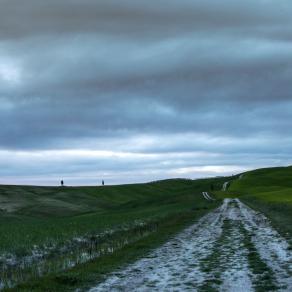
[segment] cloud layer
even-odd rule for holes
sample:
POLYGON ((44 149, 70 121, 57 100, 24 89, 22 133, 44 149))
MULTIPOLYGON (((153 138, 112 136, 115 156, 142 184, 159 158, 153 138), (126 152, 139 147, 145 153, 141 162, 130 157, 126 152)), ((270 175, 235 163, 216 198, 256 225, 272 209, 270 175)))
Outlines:
POLYGON ((49 1, 27 0, 24 6, 18 0, 2 0, 0 19, 0 183, 54 183, 61 177, 65 177, 73 184, 93 183, 105 177, 112 183, 144 181, 168 177, 184 176, 193 177, 228 174, 256 167, 292 163, 291 148, 292 101, 291 92, 292 60, 292 4, 287 0, 272 1, 268 0, 244 1, 179 0, 133 1, 103 0, 97 1, 55 0, 49 1))

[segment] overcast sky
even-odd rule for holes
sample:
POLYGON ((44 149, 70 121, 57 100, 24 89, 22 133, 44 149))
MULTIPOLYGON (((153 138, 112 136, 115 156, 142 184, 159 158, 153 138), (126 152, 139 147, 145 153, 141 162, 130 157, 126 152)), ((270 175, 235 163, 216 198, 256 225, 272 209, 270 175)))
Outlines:
POLYGON ((193 178, 233 174, 260 167, 292 164, 292 2, 288 0, 147 0, 142 1, 136 0, 1 0, 0 5, 0 183, 15 184, 58 184, 61 178, 68 184, 99 184, 103 178, 109 184, 150 181, 164 178, 179 177, 193 178))

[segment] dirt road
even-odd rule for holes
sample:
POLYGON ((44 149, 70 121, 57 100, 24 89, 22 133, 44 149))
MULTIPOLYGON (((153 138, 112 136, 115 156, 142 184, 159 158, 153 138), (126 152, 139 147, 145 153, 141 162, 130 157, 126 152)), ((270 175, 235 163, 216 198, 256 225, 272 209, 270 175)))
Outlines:
POLYGON ((112 274, 96 287, 92 288, 90 292, 103 291, 239 291, 292 291, 292 253, 287 243, 271 226, 267 218, 251 209, 236 199, 225 199, 221 207, 206 215, 197 223, 182 232, 146 257, 123 269, 112 274))

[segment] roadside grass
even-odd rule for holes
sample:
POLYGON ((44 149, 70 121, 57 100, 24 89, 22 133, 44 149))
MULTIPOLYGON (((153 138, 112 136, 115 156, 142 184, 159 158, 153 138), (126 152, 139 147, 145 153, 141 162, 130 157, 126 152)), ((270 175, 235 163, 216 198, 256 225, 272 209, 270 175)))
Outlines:
MULTIPOLYGON (((53 252, 49 256, 51 261, 55 258, 66 259, 66 254, 61 255, 56 251, 65 247, 75 238, 90 238, 108 231, 114 231, 123 226, 130 226, 128 234, 122 238, 131 238, 136 223, 150 224, 164 222, 165 218, 177 217, 185 213, 200 214, 208 211, 211 205, 213 207, 220 202, 211 203, 203 198, 201 192, 219 189, 226 178, 214 178, 210 179, 193 180, 177 179, 154 182, 146 184, 124 185, 120 186, 63 188, 7 186, 0 186, 0 205, 2 209, 0 216, 0 257, 9 254, 21 258, 30 255, 35 247, 39 251, 50 247, 53 252)), ((21 280, 24 276, 12 264, 12 271, 7 272, 5 260, 0 258, 0 262, 2 277, 12 277, 21 280)), ((48 273, 60 272, 60 269, 52 270, 51 265, 48 273)), ((115 238, 113 245, 117 245, 121 238, 115 238)), ((36 269, 31 272, 33 277, 37 276, 36 269)), ((157 233, 155 227, 151 232, 157 233)))
POLYGON ((150 252, 155 248, 166 242, 171 237, 173 237, 181 230, 197 220, 202 216, 220 204, 219 200, 218 202, 209 202, 207 207, 193 210, 176 215, 168 218, 161 223, 156 231, 146 237, 113 252, 113 254, 108 254, 86 263, 77 266, 67 271, 43 277, 18 286, 12 289, 7 289, 3 291, 49 291, 54 292, 65 291, 73 291, 77 289, 80 291, 84 291, 96 285, 103 280, 108 273, 113 272, 117 272, 125 266, 131 263, 150 252))

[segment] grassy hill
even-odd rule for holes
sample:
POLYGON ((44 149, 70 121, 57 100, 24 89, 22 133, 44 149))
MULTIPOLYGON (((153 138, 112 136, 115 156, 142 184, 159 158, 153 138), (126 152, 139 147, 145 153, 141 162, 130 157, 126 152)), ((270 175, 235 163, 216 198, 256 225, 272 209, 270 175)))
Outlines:
MULTIPOLYGON (((80 254, 91 249, 93 245, 104 246, 109 243, 106 248, 120 245, 123 242, 133 241, 152 233, 163 234, 162 230, 166 225, 170 233, 176 231, 183 222, 189 223, 219 205, 221 201, 213 202, 205 200, 202 195, 202 191, 219 190, 226 178, 215 178, 196 180, 174 179, 142 184, 96 187, 45 187, 23 186, 0 186, 0 266, 5 264, 5 256, 10 255, 20 260, 30 255, 49 252, 46 256, 51 265, 44 268, 51 271, 55 269, 57 264, 60 266, 60 260, 66 260, 66 252, 71 258, 74 253, 80 254), (5 255, 2 260, 1 255, 5 255), (167 222, 171 222, 170 226, 167 222)), ((14 274, 16 265, 11 267, 12 271, 6 272, 6 268, 0 269, 5 272, 0 278, 5 278, 9 273, 14 274)), ((16 271, 20 278, 26 278, 22 271, 16 271)), ((28 272, 34 274, 35 270, 28 272)))
POLYGON ((136 220, 147 220, 161 218, 172 214, 203 208, 207 205, 200 192, 209 190, 211 186, 219 188, 224 178, 194 180, 175 179, 143 184, 97 187, 43 187, 21 186, 0 186, 0 253, 4 251, 17 250, 24 252, 32 245, 38 245, 54 240, 61 242, 74 236, 80 236, 84 234, 100 232, 105 228, 109 228, 136 220))
POLYGON ((227 192, 218 192, 219 197, 238 197, 243 201, 256 209, 261 211, 267 215, 281 232, 290 239, 292 235, 292 166, 288 167, 281 167, 260 169, 244 173, 240 178, 231 182, 227 192))
MULTIPOLYGON (((207 205, 201 195, 201 191, 208 190, 213 180, 179 180, 169 180, 144 184, 98 187, 54 187, 8 186, 0 186, 0 231, 1 235, 0 244, 0 252, 11 250, 18 250, 23 252, 31 246, 43 244, 48 240, 62 241, 72 237, 93 232, 100 232, 104 229, 125 223, 133 222, 133 220, 149 220, 207 205)), ((218 188, 221 183, 220 179, 216 179, 215 184, 218 180, 218 188)))
POLYGON ((243 202, 267 215, 278 230, 290 240, 292 233, 292 167, 282 167, 255 170, 236 176, 195 180, 175 179, 142 184, 98 187, 45 187, 23 186, 0 186, 0 281, 5 278, 27 283, 16 287, 14 291, 45 291, 48 287, 54 291, 71 291, 78 287, 87 285, 96 281, 98 276, 113 270, 119 266, 132 261, 161 244, 181 229, 220 204, 223 197, 239 197, 243 202), (41 260, 41 264, 37 261, 35 266, 20 269, 14 264, 7 271, 3 255, 11 255, 21 259, 44 250, 51 251, 41 260), (76 256, 91 253, 93 243, 105 249, 121 246, 111 255, 105 254, 98 258, 76 266, 72 269, 64 268, 64 263, 74 261, 76 256), (202 195, 203 190, 217 196, 218 201, 206 201, 202 195), (36 271, 44 266, 46 276, 40 279, 36 271), (221 191, 223 184, 229 180, 228 191, 221 191), (129 243, 124 247, 123 242, 129 243))
POLYGON ((280 167, 276 168, 259 169, 254 171, 248 172, 243 175, 241 179, 235 181, 231 183, 230 191, 236 191, 237 193, 248 194, 256 195, 256 197, 267 202, 285 202, 291 205, 292 201, 292 167, 280 167))
POLYGON ((164 205, 169 203, 170 200, 173 203, 174 198, 178 198, 178 203, 184 201, 186 194, 191 195, 195 192, 208 191, 213 182, 214 187, 220 188, 222 178, 214 179, 190 180, 181 179, 165 180, 151 183, 100 187, 51 187, 17 186, 8 186, 0 185, 0 216, 9 215, 26 216, 40 218, 57 218, 67 217, 90 213, 127 209, 134 204, 142 207, 146 207, 150 204, 154 205, 159 202, 164 205))

